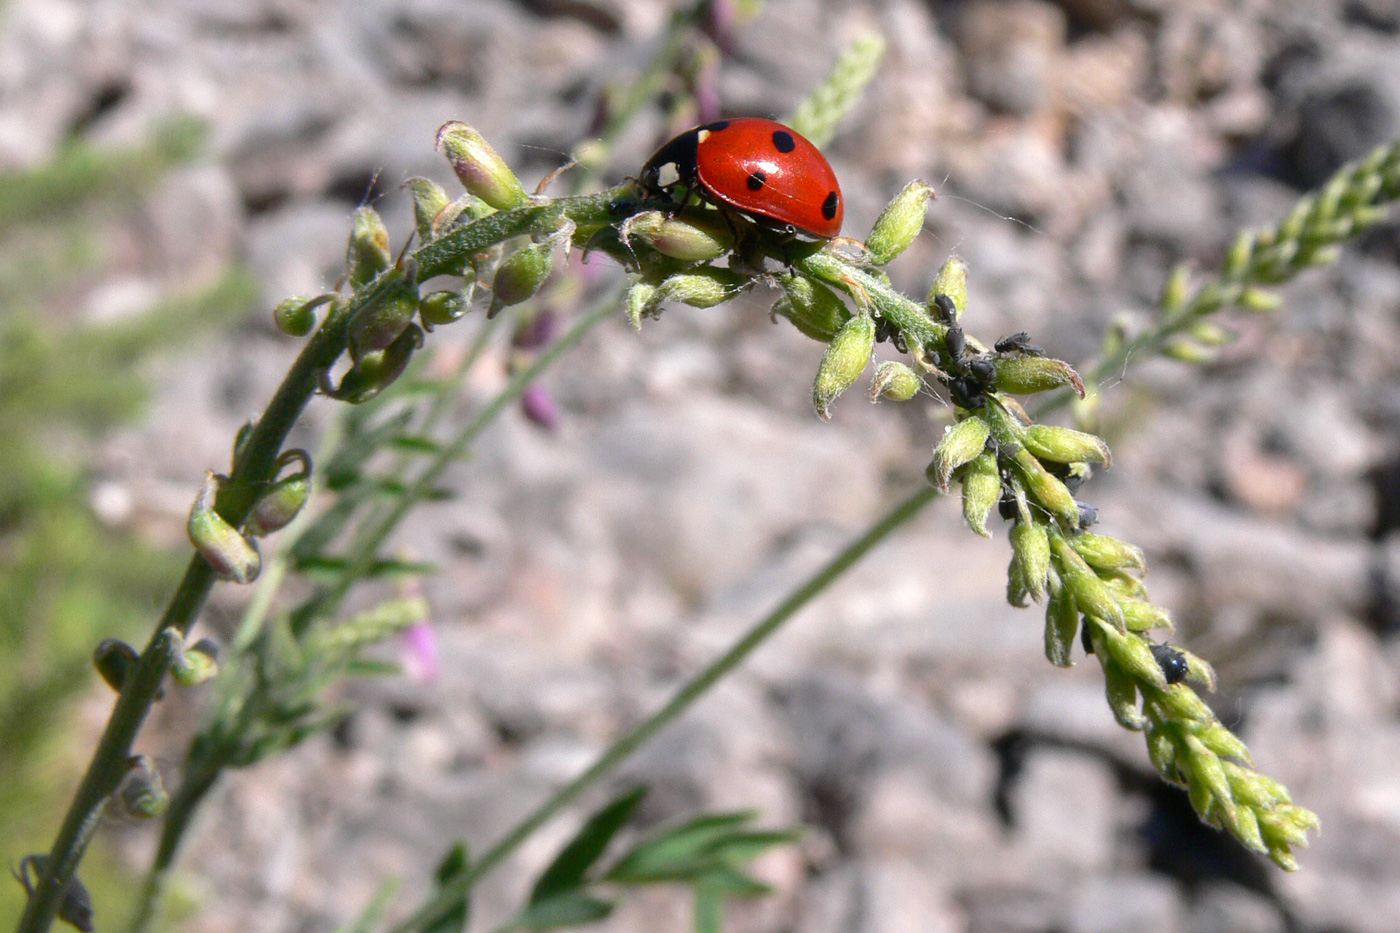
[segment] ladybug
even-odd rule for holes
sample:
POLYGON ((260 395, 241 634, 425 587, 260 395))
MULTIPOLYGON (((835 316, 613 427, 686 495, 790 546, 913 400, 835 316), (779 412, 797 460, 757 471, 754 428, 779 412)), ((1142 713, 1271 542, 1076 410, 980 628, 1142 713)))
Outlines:
POLYGON ((773 120, 747 117, 711 122, 685 131, 662 146, 644 165, 638 183, 644 195, 669 198, 683 207, 692 193, 725 211, 736 212, 759 225, 785 235, 825 241, 840 233, 845 206, 834 171, 819 150, 799 133, 773 120))

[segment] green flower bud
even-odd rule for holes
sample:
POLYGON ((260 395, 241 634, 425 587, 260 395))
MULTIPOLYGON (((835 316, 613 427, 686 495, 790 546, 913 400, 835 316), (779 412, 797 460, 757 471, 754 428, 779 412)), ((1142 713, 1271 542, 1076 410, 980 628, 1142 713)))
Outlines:
MULTIPOLYGON (((995 455, 987 450, 960 470, 962 490, 962 510, 965 523, 977 534, 985 538, 991 537, 985 523, 1002 495, 1001 479, 995 455)), ((930 476, 929 481, 936 485, 936 477, 930 476)))
POLYGON ((843 325, 824 352, 813 387, 813 402, 817 415, 824 421, 830 420, 830 404, 853 384, 869 363, 874 346, 876 327, 874 320, 868 314, 860 314, 853 317, 843 325))
POLYGON ((1255 812, 1246 807, 1236 807, 1234 811, 1234 819, 1230 827, 1231 833, 1245 846, 1253 851, 1263 854, 1269 850, 1262 837, 1259 820, 1255 812))
POLYGON ((486 318, 493 318, 503 308, 523 302, 534 295, 542 286, 552 270, 554 246, 552 239, 541 243, 532 243, 518 250, 504 259, 497 268, 492 287, 492 301, 486 318))
POLYGON ((1139 599, 1128 598, 1120 601, 1119 605, 1123 611, 1127 629, 1132 632, 1141 633, 1156 629, 1164 629, 1169 632, 1174 630, 1174 624, 1168 612, 1164 609, 1139 599))
POLYGON ((949 480, 955 470, 982 454, 990 434, 989 424, 980 417, 971 416, 945 429, 944 434, 934 451, 933 460, 928 469, 931 480, 940 491, 946 493, 949 488, 949 480))
POLYGON ((1230 790, 1228 780, 1219 757, 1206 748, 1200 740, 1187 734, 1181 748, 1185 753, 1184 764, 1190 773, 1190 786, 1192 802, 1201 818, 1210 821, 1212 809, 1218 807, 1226 820, 1233 821, 1235 817, 1235 806, 1230 790), (1205 793, 1198 796, 1195 792, 1198 787, 1204 789, 1205 793))
POLYGON ((886 265, 911 245, 923 228, 928 204, 936 196, 933 187, 925 182, 917 180, 910 183, 887 205, 878 218, 865 244, 872 262, 877 265, 886 265))
POLYGON ((1186 661, 1188 670, 1187 677, 1188 681, 1213 693, 1217 687, 1217 676, 1211 664, 1193 653, 1182 649, 1177 649, 1186 661))
POLYGON ((405 330, 418 312, 420 304, 416 285, 406 283, 384 295, 356 315, 350 325, 350 342, 351 358, 357 360, 367 353, 384 349, 394 342, 405 330))
POLYGON ((465 293, 456 291, 443 290, 433 292, 423 298, 419 306, 419 317, 424 329, 431 332, 434 327, 450 324, 458 320, 471 310, 471 304, 465 293))
POLYGON ((1079 628, 1080 614, 1070 591, 1056 579, 1052 579, 1046 609, 1045 631, 1044 636, 1046 657, 1054 665, 1067 668, 1073 665, 1072 651, 1079 628))
POLYGON ((168 808, 170 799, 162 784, 159 773, 151 759, 144 755, 133 755, 128 760, 128 770, 119 784, 116 796, 124 812, 139 819, 150 819, 162 816, 168 808))
POLYGON ((95 649, 93 659, 95 667, 105 682, 115 691, 119 693, 137 664, 139 657, 134 648, 119 639, 109 638, 101 641, 95 649))
POLYGON ((965 311, 967 300, 967 263, 959 257, 951 256, 945 263, 935 278, 929 293, 927 304, 931 310, 934 305, 934 300, 937 295, 947 295, 953 302, 956 312, 956 316, 959 320, 965 311))
POLYGON ((996 372, 995 386, 998 390, 1014 394, 1032 394, 1067 387, 1072 388, 1081 399, 1085 397, 1085 389, 1081 378, 1071 366, 1063 361, 1046 357, 1019 356, 998 358, 995 362, 996 372))
POLYGON ((1168 312, 1174 311, 1182 307, 1187 296, 1187 290, 1189 283, 1189 268, 1186 264, 1182 263, 1175 266, 1169 276, 1163 290, 1160 304, 1163 311, 1168 312))
POLYGON ((199 494, 189 514, 187 525, 188 536, 192 544, 220 578, 242 584, 252 582, 261 570, 261 557, 255 543, 238 532, 215 510, 215 503, 220 481, 212 471, 207 473, 199 494))
POLYGON ((423 345, 424 333, 416 324, 410 324, 399 337, 386 349, 367 353, 359 359, 345 375, 337 388, 323 384, 322 391, 328 396, 354 404, 360 404, 373 398, 399 378, 407 367, 413 353, 423 345))
POLYGON ((1043 460, 1055 463, 1100 463, 1111 467, 1111 453, 1106 443, 1097 436, 1067 428, 1044 425, 1033 425, 1025 429, 1021 439, 1024 446, 1030 453, 1043 460))
POLYGON ((784 291, 784 296, 774 308, 774 313, 787 317, 804 335, 828 344, 843 324, 851 318, 851 313, 843 301, 828 287, 807 277, 787 274, 778 274, 779 281, 784 291))
POLYGON ((1231 279, 1242 278, 1247 270, 1254 248, 1256 235, 1253 231, 1245 230, 1238 234, 1226 254, 1223 265, 1223 276, 1231 279))
POLYGON ((293 297, 283 300, 273 310, 274 323, 281 332, 289 336, 296 337, 305 336, 315 328, 317 321, 315 310, 318 306, 333 300, 333 296, 324 295, 316 298, 293 297))
POLYGON ((421 177, 412 177, 403 182, 401 187, 409 189, 413 198, 415 225, 421 240, 428 243, 437 233, 437 220, 449 206, 451 201, 446 191, 434 181, 421 177))
POLYGON ((1218 355, 1217 351, 1213 348, 1204 347, 1198 344, 1182 338, 1170 340, 1163 348, 1163 354, 1172 359, 1193 365, 1204 365, 1214 362, 1218 355))
POLYGON ((1155 700, 1163 712, 1163 717, 1185 725, 1196 723, 1208 724, 1217 721, 1209 706, 1192 690, 1184 685, 1179 684, 1158 694, 1155 700))
MULTIPOLYGON (((1037 603, 1041 602, 1045 596, 1050 564, 1050 547, 1047 533, 1044 527, 1031 520, 1017 519, 1010 532, 1012 555, 1009 577, 1017 578, 1024 593, 1037 603)), ((1012 604, 1024 607, 1024 601, 1012 604)))
POLYGON ((1196 734, 1197 738, 1211 751, 1223 758, 1241 761, 1252 764, 1252 757, 1243 741, 1221 723, 1215 722, 1196 734))
POLYGON ((1244 310, 1262 313, 1274 312, 1281 305, 1281 298, 1276 294, 1257 287, 1245 287, 1238 298, 1238 305, 1244 310))
POLYGON ((1145 569, 1145 561, 1141 550, 1117 539, 1088 532, 1083 532, 1070 538, 1070 543, 1085 561, 1096 570, 1112 571, 1130 568, 1140 570, 1145 569))
POLYGON ((1110 658, 1104 657, 1098 650, 1098 644, 1095 640, 1096 653, 1100 653, 1105 682, 1105 696, 1116 721, 1124 728, 1135 731, 1141 731, 1148 722, 1140 709, 1137 685, 1133 678, 1110 658))
POLYGON ((256 420, 250 418, 241 425, 235 436, 231 454, 231 461, 235 466, 247 442, 256 426, 256 420))
POLYGON ((895 401, 906 401, 914 397, 922 385, 922 381, 912 368, 897 361, 883 361, 876 368, 871 387, 870 396, 872 402, 884 399, 895 401))
POLYGON ((509 210, 526 205, 528 196, 519 180, 485 139, 474 128, 458 121, 449 121, 438 130, 437 144, 447 155, 458 178, 466 190, 497 210, 509 210))
POLYGON ((1146 734, 1147 748, 1151 762, 1161 776, 1170 783, 1181 784, 1176 765, 1177 748, 1173 728, 1169 725, 1153 725, 1148 728, 1146 734))
POLYGON ((1216 347, 1225 345, 1233 341, 1237 335, 1213 321, 1199 321, 1191 326, 1188 331, 1191 337, 1207 347, 1216 347))
POLYGON ((178 684, 185 687, 197 686, 209 680, 218 673, 218 647, 211 639, 202 639, 192 646, 185 646, 184 641, 177 630, 170 630, 175 636, 176 653, 171 669, 171 675, 178 684))
POLYGON ((1080 611, 1093 618, 1103 622, 1124 633, 1126 628, 1123 610, 1117 598, 1112 595, 1091 569, 1066 541, 1062 535, 1055 533, 1049 537, 1054 566, 1062 581, 1072 594, 1080 611))
POLYGON ((1012 459, 1012 463, 1028 494, 1035 502, 1053 516, 1066 528, 1077 528, 1079 520, 1079 506, 1064 483, 1048 471, 1037 458, 1023 448, 1017 451, 1012 459))
POLYGON ((388 230, 379 214, 372 207, 362 206, 353 214, 352 229, 347 250, 347 266, 349 270, 349 280, 352 286, 357 288, 371 281, 392 264, 388 230))
POLYGON ((297 462, 300 467, 298 472, 273 483, 267 493, 260 497, 254 506, 246 527, 248 534, 257 537, 268 535, 285 527, 297 516, 310 494, 311 461, 309 456, 304 450, 294 449, 284 452, 279 458, 279 469, 288 463, 297 462))
POLYGON ((658 297, 658 287, 642 282, 637 282, 629 288, 626 298, 626 313, 634 328, 640 331, 642 318, 658 316, 661 301, 658 297))
POLYGON ((1098 570, 1098 575, 1111 592, 1125 600, 1129 599, 1147 601, 1148 595, 1146 588, 1139 578, 1126 571, 1110 571, 1098 570))
POLYGON ((733 237, 722 225, 691 219, 672 217, 658 211, 650 211, 632 216, 623 224, 620 234, 625 243, 633 236, 665 256, 688 262, 699 262, 715 259, 730 251, 733 245, 733 237))
POLYGON ((704 267, 690 272, 674 274, 662 282, 653 300, 658 306, 662 301, 671 300, 678 301, 691 307, 704 309, 714 307, 731 299, 748 283, 744 276, 726 269, 704 267))
POLYGON ((1101 632, 1104 650, 1126 671, 1140 683, 1149 684, 1163 690, 1168 686, 1165 673, 1151 649, 1151 643, 1142 637, 1119 630, 1105 627, 1101 632))

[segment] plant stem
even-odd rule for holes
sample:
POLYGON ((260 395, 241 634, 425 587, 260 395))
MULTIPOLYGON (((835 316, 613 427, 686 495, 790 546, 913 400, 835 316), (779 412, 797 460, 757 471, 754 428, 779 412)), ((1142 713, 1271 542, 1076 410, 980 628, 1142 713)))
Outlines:
MULTIPOLYGON (((133 740, 149 712, 173 659, 173 642, 166 630, 187 634, 216 580, 212 568, 198 555, 194 556, 140 659, 135 672, 124 685, 97 748, 56 838, 44 871, 19 921, 18 933, 42 933, 48 929, 109 799, 124 775, 133 740)), ((241 526, 256 498, 255 490, 273 478, 275 461, 285 437, 317 387, 319 370, 333 364, 346 345, 349 317, 377 296, 370 288, 361 301, 350 303, 330 315, 297 359, 249 437, 236 464, 228 487, 233 494, 220 503, 220 513, 235 527, 241 526)))
POLYGON ((538 807, 449 885, 439 889, 435 896, 415 913, 391 929, 391 933, 410 933, 431 927, 446 916, 475 883, 488 874, 542 826, 683 713, 743 661, 797 613, 900 526, 912 518, 939 493, 932 486, 922 486, 891 509, 795 589, 780 604, 745 633, 728 650, 681 687, 667 704, 608 747, 594 764, 538 807))
POLYGON ((481 432, 538 377, 559 358, 575 346, 596 326, 617 309, 621 296, 621 289, 609 289, 589 312, 550 345, 526 368, 515 374, 508 384, 440 451, 401 496, 360 529, 351 548, 352 563, 331 588, 307 604, 293 619, 293 633, 300 635, 314 618, 333 614, 354 583, 364 577, 375 561, 379 549, 406 514, 429 494, 445 470, 464 455, 481 432))

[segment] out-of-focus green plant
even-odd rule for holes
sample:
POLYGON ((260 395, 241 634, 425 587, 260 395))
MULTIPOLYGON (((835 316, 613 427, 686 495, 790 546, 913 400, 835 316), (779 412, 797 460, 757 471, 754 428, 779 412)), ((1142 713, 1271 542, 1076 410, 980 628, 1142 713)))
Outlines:
MULTIPOLYGON (((148 311, 115 324, 89 324, 64 315, 54 298, 82 275, 99 271, 104 260, 96 231, 198 149, 199 126, 180 119, 158 129, 147 143, 127 150, 73 142, 46 165, 0 177, 0 395, 0 691, 0 851, 19 854, 57 818, 74 765, 61 754, 71 742, 70 714, 75 696, 91 686, 92 647, 105 636, 134 633, 177 576, 179 558, 98 521, 90 504, 90 473, 84 461, 92 438, 137 414, 146 393, 138 362, 231 319, 251 305, 255 292, 249 279, 234 272, 207 289, 166 299, 148 311)), ((129 900, 129 882, 118 886, 110 870, 90 873, 88 881, 99 899, 129 900)), ((0 915, 18 915, 24 892, 7 884, 0 891, 0 915)))

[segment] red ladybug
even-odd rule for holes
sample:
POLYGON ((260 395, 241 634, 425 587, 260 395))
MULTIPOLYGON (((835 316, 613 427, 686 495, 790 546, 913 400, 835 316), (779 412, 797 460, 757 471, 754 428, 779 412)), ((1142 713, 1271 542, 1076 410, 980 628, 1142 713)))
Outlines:
POLYGON ((811 142, 783 124, 760 118, 737 118, 700 125, 679 135, 662 146, 646 163, 638 181, 645 195, 675 197, 675 190, 681 188, 680 205, 693 193, 723 209, 733 210, 765 227, 786 234, 829 240, 840 232, 845 208, 837 179, 827 160, 811 142))

